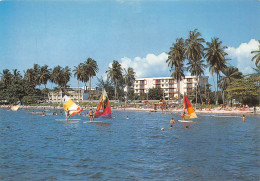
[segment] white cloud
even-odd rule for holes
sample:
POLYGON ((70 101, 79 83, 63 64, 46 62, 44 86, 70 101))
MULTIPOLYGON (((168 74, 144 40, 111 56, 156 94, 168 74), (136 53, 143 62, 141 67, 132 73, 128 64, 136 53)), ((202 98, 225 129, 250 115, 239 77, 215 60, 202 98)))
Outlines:
MULTIPOLYGON (((132 67, 136 73, 136 77, 138 78, 142 77, 144 78, 155 77, 166 76, 170 76, 170 72, 167 64, 166 61, 168 57, 169 56, 165 53, 162 53, 158 55, 151 54, 147 54, 145 58, 137 57, 133 58, 133 59, 126 57, 121 58, 121 62, 122 68, 128 69, 126 68, 131 67, 132 67)), ((110 66, 113 64, 111 63, 108 65, 110 66)))
POLYGON ((237 64, 236 65, 243 74, 248 74, 253 73, 253 71, 252 67, 255 67, 255 64, 251 60, 253 56, 253 54, 251 54, 251 51, 259 49, 258 48, 259 43, 257 40, 253 39, 252 39, 247 43, 241 43, 238 48, 232 47, 228 47, 226 50, 226 51, 229 55, 229 57, 235 61, 236 61, 237 64))

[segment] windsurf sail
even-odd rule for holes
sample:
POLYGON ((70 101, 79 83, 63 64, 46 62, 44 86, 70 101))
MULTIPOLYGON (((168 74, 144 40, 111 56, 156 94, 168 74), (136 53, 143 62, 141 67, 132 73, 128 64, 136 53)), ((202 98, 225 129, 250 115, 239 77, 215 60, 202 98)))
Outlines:
POLYGON ((17 111, 19 109, 20 105, 14 105, 16 106, 12 106, 11 109, 13 111, 17 111))
POLYGON ((187 119, 198 118, 195 112, 192 107, 192 106, 187 97, 185 93, 184 98, 184 108, 185 114, 184 118, 187 119))
POLYGON ((82 111, 84 110, 79 107, 81 106, 79 106, 72 101, 69 96, 68 96, 63 93, 62 94, 62 100, 64 107, 65 113, 68 109, 69 113, 69 117, 68 115, 69 118, 76 114, 81 112, 82 111))
POLYGON ((97 108, 95 115, 95 118, 111 118, 111 108, 109 100, 107 94, 105 90, 103 90, 103 92, 100 98, 97 108))

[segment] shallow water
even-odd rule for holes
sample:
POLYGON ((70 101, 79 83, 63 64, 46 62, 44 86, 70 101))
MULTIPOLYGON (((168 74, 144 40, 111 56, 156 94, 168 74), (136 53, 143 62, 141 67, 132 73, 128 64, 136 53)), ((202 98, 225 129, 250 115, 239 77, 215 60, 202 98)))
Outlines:
POLYGON ((119 117, 111 119, 97 119, 110 124, 83 123, 89 117, 74 116, 83 120, 76 122, 57 121, 54 119, 63 119, 65 115, 47 116, 32 115, 28 110, 21 110, 14 112, 0 108, 0 180, 251 180, 260 180, 260 115, 246 115, 246 121, 242 122, 241 114, 236 117, 216 117, 205 114, 198 114, 198 118, 191 124, 176 122, 180 118, 180 114, 170 114, 122 111, 113 111, 114 115, 119 117), (176 121, 173 129, 169 129, 171 117, 176 121), (165 128, 165 132, 161 132, 161 127, 165 128), (189 124, 188 130, 184 127, 189 124), (129 119, 124 118, 129 115, 129 119))

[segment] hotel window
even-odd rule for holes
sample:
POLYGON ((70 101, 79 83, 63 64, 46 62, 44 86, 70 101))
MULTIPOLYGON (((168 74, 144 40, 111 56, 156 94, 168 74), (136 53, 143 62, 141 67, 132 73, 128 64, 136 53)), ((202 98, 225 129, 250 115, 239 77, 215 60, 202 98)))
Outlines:
POLYGON ((164 87, 164 84, 162 84, 162 87, 164 87))
POLYGON ((164 82, 164 80, 161 81, 164 82))

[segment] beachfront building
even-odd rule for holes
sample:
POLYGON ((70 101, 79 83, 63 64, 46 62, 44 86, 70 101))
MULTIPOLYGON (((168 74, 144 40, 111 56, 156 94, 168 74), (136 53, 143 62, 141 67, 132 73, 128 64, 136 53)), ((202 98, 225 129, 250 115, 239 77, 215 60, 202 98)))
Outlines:
MULTIPOLYGON (((90 87, 84 86, 82 87, 70 87, 66 89, 66 90, 70 97, 74 102, 81 102, 85 100, 88 100, 88 93, 90 89, 94 94, 97 90, 97 88, 95 87, 90 87)), ((51 102, 59 102, 59 104, 62 100, 62 91, 50 91, 48 95, 48 101, 51 102)))
MULTIPOLYGON (((164 97, 165 99, 178 98, 177 80, 172 77, 159 77, 155 78, 139 78, 135 79, 134 88, 134 93, 139 94, 148 93, 149 89, 158 87, 162 89, 163 91, 164 97)), ((196 86, 198 83, 196 76, 185 76, 185 78, 184 79, 180 81, 180 93, 182 94, 191 92, 196 86)), ((207 84, 208 84, 208 76, 200 76, 199 79, 200 86, 204 86, 203 87, 207 84)))

